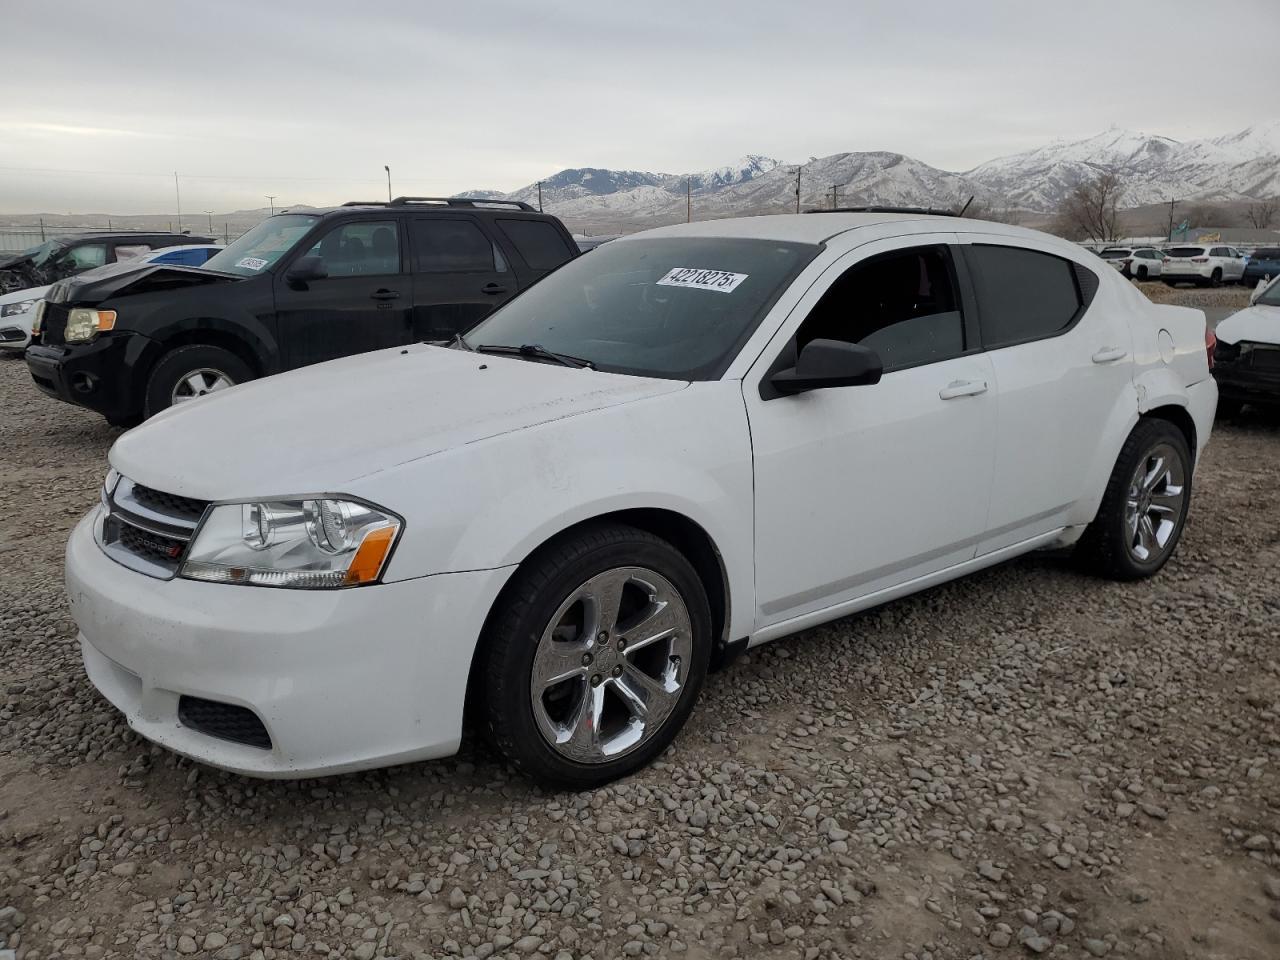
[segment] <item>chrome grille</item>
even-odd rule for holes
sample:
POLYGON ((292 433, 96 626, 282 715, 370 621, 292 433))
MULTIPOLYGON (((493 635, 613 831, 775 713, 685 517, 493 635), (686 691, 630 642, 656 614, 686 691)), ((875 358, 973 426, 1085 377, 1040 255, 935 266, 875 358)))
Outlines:
POLYGON ((104 515, 98 531, 99 544, 108 556, 130 569, 159 579, 170 579, 175 575, 207 506, 206 502, 158 491, 135 483, 122 475, 111 492, 103 491, 104 515))

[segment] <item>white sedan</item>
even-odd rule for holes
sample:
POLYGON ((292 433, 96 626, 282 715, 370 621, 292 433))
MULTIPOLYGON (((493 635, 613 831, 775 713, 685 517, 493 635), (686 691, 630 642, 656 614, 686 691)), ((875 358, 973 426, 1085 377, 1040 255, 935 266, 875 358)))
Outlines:
POLYGON ((466 706, 515 765, 545 783, 585 789, 633 771, 663 752, 689 716, 709 667, 737 652, 1038 549, 1073 547, 1081 564, 1101 575, 1127 580, 1156 574, 1175 551, 1187 515, 1196 461, 1209 437, 1217 398, 1201 311, 1154 304, 1076 245, 1019 227, 930 215, 834 213, 697 222, 620 238, 566 264, 447 347, 423 344, 360 355, 248 383, 166 411, 115 442, 100 502, 77 526, 67 546, 66 581, 89 678, 145 738, 214 766, 260 777, 303 777, 440 757, 458 749, 466 706))
MULTIPOLYGON (((48 285, 9 292, 0 296, 0 350, 20 352, 25 350, 30 341, 36 306, 49 289, 48 285)), ((191 244, 159 248, 137 258, 127 259, 83 272, 79 276, 118 271, 122 265, 133 266, 143 263, 154 263, 193 266, 201 265, 221 249, 221 245, 191 244)))

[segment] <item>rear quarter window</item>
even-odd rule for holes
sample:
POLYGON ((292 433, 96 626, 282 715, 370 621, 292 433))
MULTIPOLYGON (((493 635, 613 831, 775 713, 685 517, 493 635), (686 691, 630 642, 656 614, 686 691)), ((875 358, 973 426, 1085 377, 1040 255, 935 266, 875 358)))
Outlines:
POLYGON ((990 245, 973 245, 963 249, 979 306, 980 326, 984 348, 991 349, 1052 337, 1065 332, 1080 315, 1083 304, 1075 268, 1071 262, 1058 256, 1017 247, 990 245))
POLYGON ((546 221, 502 218, 496 221, 498 227, 532 270, 552 270, 575 256, 575 251, 570 248, 566 239, 554 225, 546 221))

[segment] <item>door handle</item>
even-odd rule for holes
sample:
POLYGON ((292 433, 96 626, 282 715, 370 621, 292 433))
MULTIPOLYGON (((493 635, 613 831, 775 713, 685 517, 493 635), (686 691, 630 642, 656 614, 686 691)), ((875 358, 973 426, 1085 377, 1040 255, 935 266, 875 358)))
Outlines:
POLYGON ((486 284, 481 288, 481 292, 488 295, 499 295, 507 292, 507 286, 495 282, 491 282, 486 284))
POLYGON ((939 391, 939 397, 943 400, 950 400, 962 397, 979 395, 987 391, 988 385, 986 381, 974 380, 955 380, 939 391))
POLYGON ((398 299, 400 295, 397 291, 381 288, 370 295, 373 300, 386 301, 398 299))
POLYGON ((1092 356, 1092 362, 1099 364, 1114 362, 1125 358, 1128 354, 1126 349, 1118 347, 1103 347, 1092 356))

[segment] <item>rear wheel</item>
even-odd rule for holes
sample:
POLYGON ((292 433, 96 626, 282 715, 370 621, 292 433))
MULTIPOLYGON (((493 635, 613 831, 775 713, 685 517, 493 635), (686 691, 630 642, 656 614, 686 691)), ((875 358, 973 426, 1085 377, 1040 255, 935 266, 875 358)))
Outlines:
POLYGON ((171 406, 181 404, 254 378, 252 369, 236 355, 223 348, 202 344, 194 344, 175 348, 161 358, 153 370, 147 384, 144 414, 149 417, 171 406))
POLYGON ((1077 546, 1076 557, 1083 567, 1099 575, 1122 581, 1146 578, 1158 572, 1172 554, 1181 536, 1190 500, 1192 481, 1192 456, 1183 433, 1165 420, 1145 419, 1138 422, 1125 443, 1111 475, 1097 515, 1077 546))
POLYGON ((1209 282, 1210 286, 1215 287, 1215 288, 1220 286, 1222 282, 1222 270, 1219 268, 1215 268, 1212 272, 1209 282))
POLYGON ((549 785, 579 789, 595 787, 641 768, 666 749, 689 716, 705 676, 712 644, 709 603, 695 570, 671 544, 644 531, 617 523, 584 529, 534 555, 522 567, 504 593, 485 633, 479 677, 488 727, 498 748, 527 775, 549 785))
POLYGON ((1146 281, 1148 277, 1148 270, 1146 266, 1139 266, 1137 269, 1137 279, 1141 281, 1146 281))

